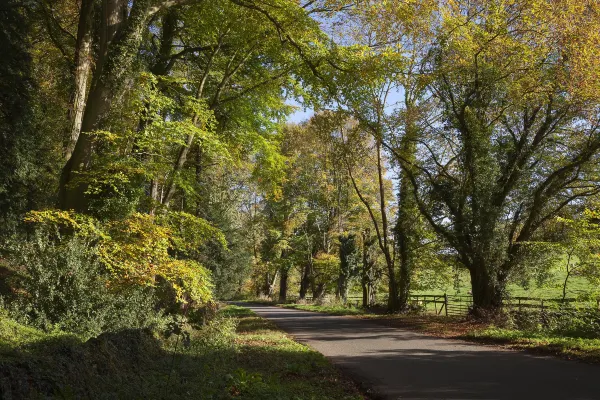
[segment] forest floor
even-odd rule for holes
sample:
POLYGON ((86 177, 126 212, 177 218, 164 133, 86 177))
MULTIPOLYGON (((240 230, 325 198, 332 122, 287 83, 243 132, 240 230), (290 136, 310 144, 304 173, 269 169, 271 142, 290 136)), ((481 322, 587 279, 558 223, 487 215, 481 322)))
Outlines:
POLYGON ((554 334, 540 330, 531 331, 503 328, 492 322, 483 322, 462 317, 451 317, 431 315, 397 314, 387 314, 383 309, 371 311, 353 307, 349 308, 341 306, 323 306, 303 304, 288 304, 279 306, 288 308, 325 313, 332 315, 342 315, 365 319, 375 320, 388 326, 406 329, 442 338, 459 339, 485 344, 491 344, 508 348, 524 350, 538 354, 551 355, 567 359, 573 359, 590 363, 600 363, 600 339, 584 337, 574 335, 554 334))
POLYGON ((455 327, 456 331, 435 323, 414 318, 411 323, 399 319, 395 321, 352 316, 331 315, 281 307, 244 303, 261 316, 268 319, 300 341, 321 352, 366 388, 370 388, 382 398, 451 399, 596 399, 600 387, 597 377, 600 371, 599 366, 549 357, 543 357, 494 346, 477 344, 453 339, 462 335, 463 328, 455 327), (452 339, 435 336, 449 335, 452 339))
POLYGON ((0 399, 50 398, 205 399, 361 399, 366 398, 351 380, 345 377, 322 355, 306 346, 296 342, 270 322, 261 318, 246 308, 228 306, 219 311, 222 321, 235 321, 229 334, 224 327, 228 323, 219 323, 208 335, 196 330, 186 330, 187 334, 167 339, 151 332, 135 330, 104 334, 84 342, 75 336, 62 333, 46 333, 20 324, 0 313, 0 399))

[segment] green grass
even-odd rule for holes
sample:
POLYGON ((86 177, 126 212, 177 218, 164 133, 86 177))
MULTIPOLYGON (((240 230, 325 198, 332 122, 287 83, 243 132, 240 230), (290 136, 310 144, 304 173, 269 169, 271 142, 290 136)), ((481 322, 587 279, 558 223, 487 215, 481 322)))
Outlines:
MULTIPOLYGON (((532 279, 526 282, 516 283, 514 282, 508 285, 508 293, 514 297, 531 297, 547 299, 553 299, 562 298, 563 294, 562 292, 564 280, 566 276, 566 272, 564 269, 565 260, 561 259, 556 261, 548 276, 544 281, 540 283, 532 279)), ((445 286, 433 289, 416 291, 412 294, 432 294, 437 295, 445 293, 452 295, 467 295, 471 289, 469 275, 466 271, 462 271, 458 280, 458 286, 453 282, 449 283, 445 286)), ((585 278, 580 276, 571 276, 568 281, 567 290, 567 298, 576 298, 598 292, 598 288, 585 278)))
POLYGON ((486 328, 474 330, 464 335, 463 338, 485 343, 492 343, 508 345, 509 347, 534 351, 546 354, 552 354, 563 357, 577 359, 596 363, 600 362, 600 339, 595 339, 555 335, 544 332, 533 332, 499 328, 494 326, 490 326, 486 328))
POLYGON ((20 324, 0 314, 0 378, 0 393, 10 395, 14 398, 65 398, 182 399, 362 399, 363 397, 352 382, 345 378, 319 353, 294 341, 269 322, 258 317, 246 308, 229 306, 220 311, 216 324, 201 330, 186 328, 187 335, 164 338, 148 331, 125 331, 105 334, 84 343, 75 336, 62 333, 49 334, 20 324))
POLYGON ((341 305, 335 305, 325 306, 306 304, 286 304, 284 305, 280 305, 281 307, 288 308, 303 310, 308 311, 321 312, 333 315, 364 315, 369 313, 362 308, 348 307, 341 305))

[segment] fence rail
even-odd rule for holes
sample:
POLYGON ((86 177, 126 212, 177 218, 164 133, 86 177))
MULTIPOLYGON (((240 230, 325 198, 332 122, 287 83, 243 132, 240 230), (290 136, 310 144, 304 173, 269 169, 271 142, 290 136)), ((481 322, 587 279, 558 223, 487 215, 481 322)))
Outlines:
MULTIPOLYGON (((409 296, 409 302, 411 306, 422 309, 426 312, 433 313, 436 315, 455 316, 465 316, 469 313, 473 306, 473 300, 471 295, 451 295, 445 294, 414 294, 409 296)), ((505 299, 503 306, 506 310, 513 311, 533 311, 538 310, 542 312, 552 309, 561 308, 575 308, 574 304, 580 301, 574 298, 539 298, 520 296, 515 296, 505 299)), ((362 304, 362 296, 348 296, 346 304, 353 306, 358 307, 362 304)), ((299 296, 288 296, 288 302, 295 302, 299 300, 299 296)), ((305 296, 303 300, 310 302, 314 301, 312 296, 305 296)), ((600 298, 596 302, 597 309, 600 309, 600 298)))
MULTIPOLYGON (((467 315, 473 306, 472 296, 450 295, 411 295, 410 300, 412 304, 424 306, 425 310, 440 315, 443 308, 445 315, 456 316, 462 316, 467 315), (437 306, 443 297, 445 305, 443 303, 439 309, 437 306), (434 304, 433 309, 429 305, 434 304)), ((581 303, 580 300, 573 298, 539 298, 520 296, 515 296, 505 299, 503 306, 504 309, 510 311, 519 311, 538 310, 541 312, 559 308, 575 308, 574 304, 581 303)), ((600 309, 600 298, 596 302, 596 308, 600 309)))

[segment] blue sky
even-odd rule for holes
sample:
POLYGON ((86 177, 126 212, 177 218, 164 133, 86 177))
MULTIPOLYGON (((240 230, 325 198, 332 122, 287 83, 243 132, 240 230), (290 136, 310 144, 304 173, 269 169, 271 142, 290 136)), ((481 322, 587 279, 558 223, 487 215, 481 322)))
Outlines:
POLYGON ((288 117, 287 122, 292 123, 299 123, 307 120, 314 114, 314 110, 311 108, 306 108, 295 100, 291 99, 285 103, 298 107, 296 111, 288 117))

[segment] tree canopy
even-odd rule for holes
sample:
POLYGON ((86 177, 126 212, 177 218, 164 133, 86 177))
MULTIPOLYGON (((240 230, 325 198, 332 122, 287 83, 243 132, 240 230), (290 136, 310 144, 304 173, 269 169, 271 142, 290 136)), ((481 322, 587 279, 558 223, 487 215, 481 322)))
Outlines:
MULTIPOLYGON (((568 253, 566 286, 573 270, 597 283, 597 198, 600 192, 600 5, 594 1, 554 0, 343 1, 181 0, 8 0, 0 9, 0 235, 5 242, 45 242, 26 251, 48 254, 73 242, 86 248, 80 262, 98 269, 109 292, 152 290, 159 308, 177 314, 220 298, 263 296, 286 302, 290 297, 347 300, 349 293, 361 293, 363 307, 385 302, 390 311, 407 311, 414 290, 438 290, 463 271, 470 279, 475 314, 496 313, 509 295, 509 285, 546 270, 568 253), (299 107, 312 110, 313 116, 302 122, 290 120, 299 107), (555 250, 542 255, 541 242, 555 250)), ((8 245, 0 249, 9 261, 18 250, 8 245)))

